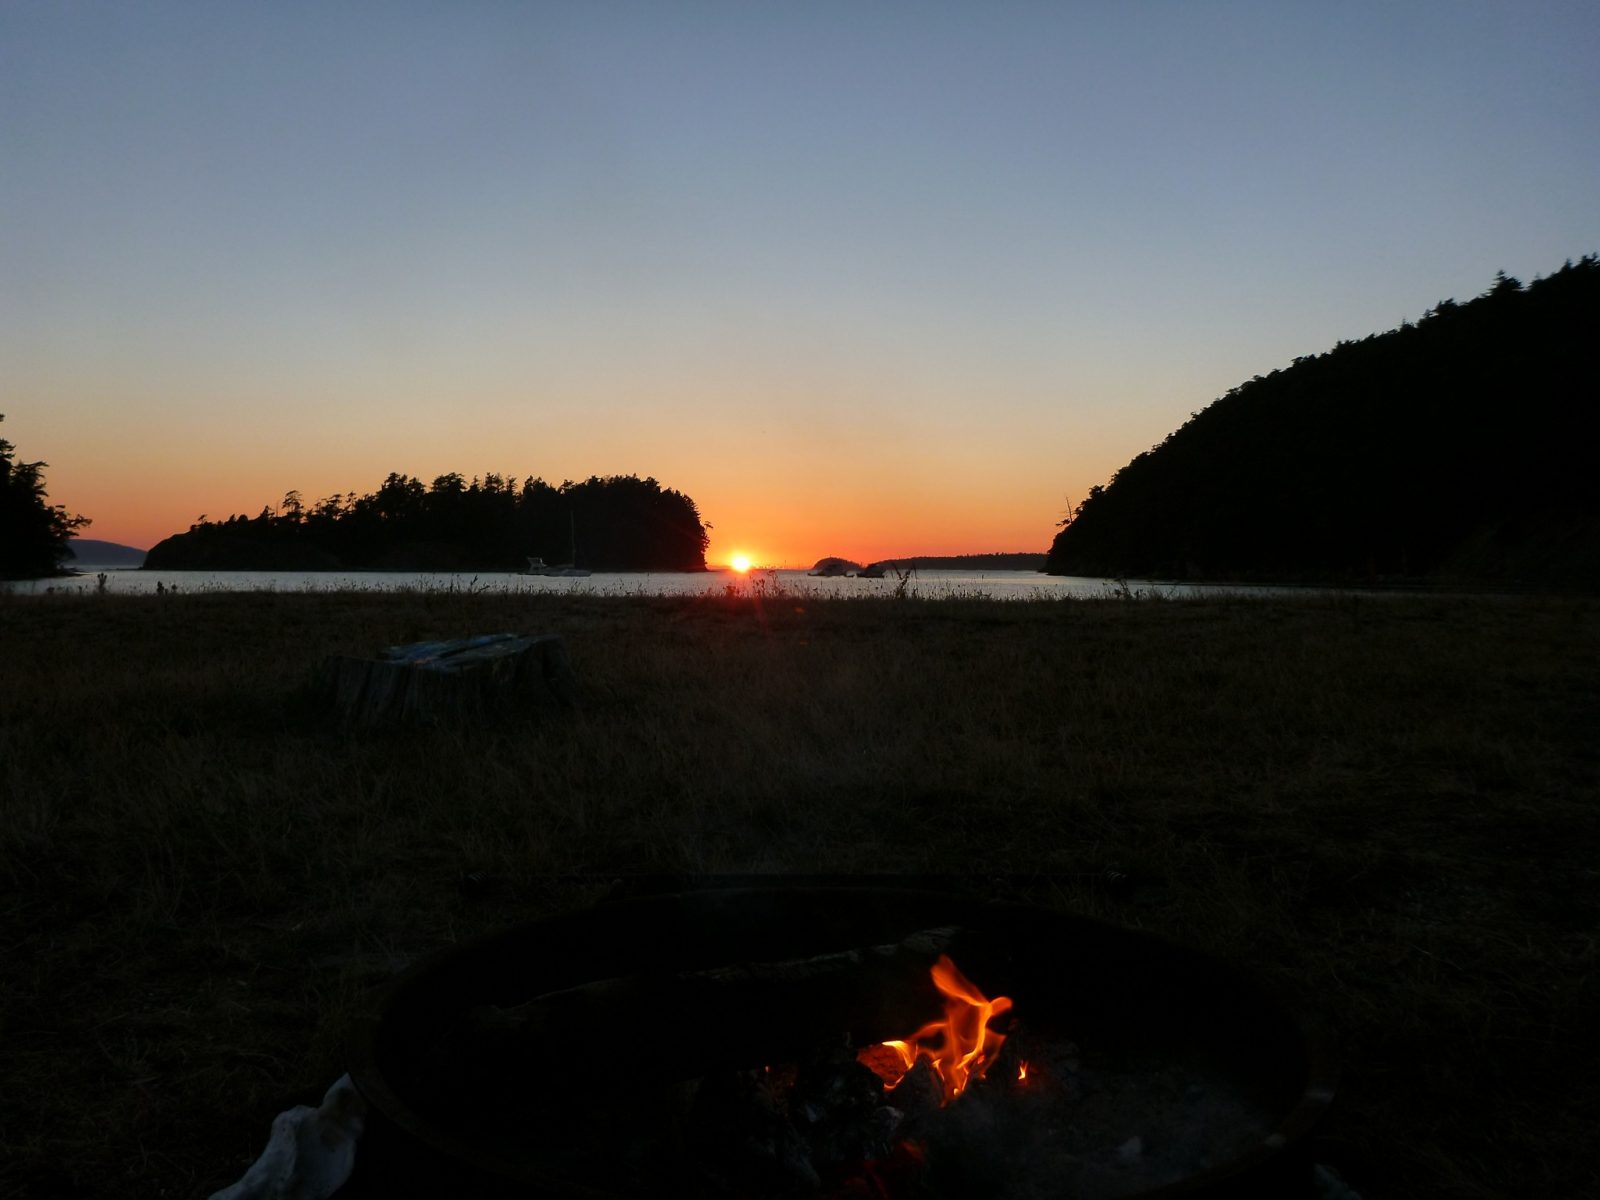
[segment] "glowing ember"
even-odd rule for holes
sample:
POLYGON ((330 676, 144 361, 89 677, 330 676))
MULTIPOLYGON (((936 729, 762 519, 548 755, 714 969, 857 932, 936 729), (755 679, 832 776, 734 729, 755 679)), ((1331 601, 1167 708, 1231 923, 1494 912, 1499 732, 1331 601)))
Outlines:
POLYGON ((920 1058, 927 1058, 943 1084, 943 1103, 947 1104, 963 1091, 971 1078, 982 1078, 999 1053, 1005 1036, 988 1028, 990 1020, 1010 1010, 1013 1001, 1003 996, 990 1000, 965 977, 947 955, 941 955, 931 970, 933 982, 946 999, 943 1018, 928 1023, 905 1040, 890 1041, 863 1049, 856 1057, 883 1080, 886 1088, 892 1090, 920 1058))

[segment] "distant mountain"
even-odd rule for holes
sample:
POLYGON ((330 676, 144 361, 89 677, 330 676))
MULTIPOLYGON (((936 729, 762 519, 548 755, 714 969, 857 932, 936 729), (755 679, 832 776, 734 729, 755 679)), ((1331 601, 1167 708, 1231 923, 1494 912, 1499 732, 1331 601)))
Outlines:
POLYGON ((935 570, 1044 570, 1047 555, 1042 552, 1014 552, 1010 553, 991 553, 945 556, 920 555, 883 560, 876 565, 907 567, 935 570))
POLYGON ((1600 588, 1600 470, 1595 461, 1600 432, 1600 358, 1593 352, 1600 321, 1600 259, 1592 255, 1526 287, 1502 274, 1488 292, 1466 303, 1442 301, 1415 324, 1347 343, 1236 387, 1092 490, 1054 539, 1046 569, 1057 574, 1178 579, 1434 582, 1600 588))
POLYGON ((67 544, 67 557, 63 565, 70 569, 84 570, 92 568, 136 569, 143 565, 147 552, 134 547, 102 540, 74 537, 67 544))
POLYGON ((876 573, 886 569, 973 570, 1044 570, 1047 555, 1036 552, 992 553, 947 556, 917 555, 879 560, 865 566, 853 560, 832 556, 819 559, 811 569, 812 573, 824 575, 858 574, 864 571, 876 573))

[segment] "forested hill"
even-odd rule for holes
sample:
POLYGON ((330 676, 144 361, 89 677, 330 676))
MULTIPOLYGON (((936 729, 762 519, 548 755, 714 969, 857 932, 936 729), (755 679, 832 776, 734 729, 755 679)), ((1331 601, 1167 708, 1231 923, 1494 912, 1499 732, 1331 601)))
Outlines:
POLYGON ((1596 462, 1600 369, 1594 343, 1600 327, 1600 259, 1592 255, 1526 287, 1502 274, 1487 293, 1467 303, 1442 302, 1417 322, 1309 357, 1231 390, 1091 492, 1054 539, 1046 569, 1057 574, 1186 579, 1393 580, 1600 587, 1600 468, 1596 462))
POLYGON ((496 571, 524 569, 530 556, 552 564, 572 562, 592 570, 704 570, 707 533, 695 503, 684 494, 636 476, 595 477, 557 487, 532 477, 519 484, 495 473, 468 481, 453 472, 425 485, 418 479, 391 473, 375 493, 336 495, 306 506, 297 492, 290 492, 276 509, 267 508, 255 517, 232 516, 220 522, 202 519, 186 532, 163 540, 149 551, 144 569, 201 569, 286 570, 361 569, 496 571))

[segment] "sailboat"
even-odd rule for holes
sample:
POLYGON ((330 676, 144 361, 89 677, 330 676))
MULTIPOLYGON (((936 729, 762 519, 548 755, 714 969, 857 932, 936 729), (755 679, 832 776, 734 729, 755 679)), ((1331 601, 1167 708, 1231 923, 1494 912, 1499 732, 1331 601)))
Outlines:
MULTIPOLYGON (((527 556, 528 568, 521 574, 554 577, 577 578, 590 576, 591 570, 576 566, 572 560, 565 564, 546 564, 541 557, 527 556)), ((569 531, 569 548, 575 561, 575 516, 569 515, 570 524, 569 531)))
POLYGON ((547 564, 538 556, 527 556, 528 567, 520 574, 529 575, 560 577, 588 577, 592 571, 569 564, 547 564))

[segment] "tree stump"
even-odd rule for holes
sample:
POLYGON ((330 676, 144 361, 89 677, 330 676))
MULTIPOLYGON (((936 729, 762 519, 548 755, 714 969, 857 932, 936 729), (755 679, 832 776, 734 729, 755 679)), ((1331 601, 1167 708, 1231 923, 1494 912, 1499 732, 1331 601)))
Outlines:
POLYGON ((320 671, 321 688, 342 720, 351 725, 422 724, 479 716, 545 696, 567 707, 575 703, 576 683, 562 638, 555 634, 530 636, 496 633, 446 641, 416 643, 389 647, 375 660, 342 656, 327 659, 320 671))

